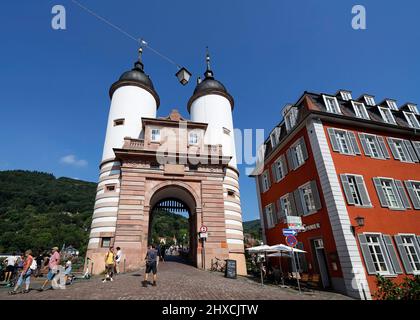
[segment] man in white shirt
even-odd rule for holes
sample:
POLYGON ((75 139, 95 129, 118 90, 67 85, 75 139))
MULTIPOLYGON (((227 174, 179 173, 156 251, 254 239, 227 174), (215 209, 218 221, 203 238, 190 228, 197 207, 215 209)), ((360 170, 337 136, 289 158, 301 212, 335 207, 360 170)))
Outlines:
POLYGON ((122 259, 122 256, 123 254, 120 247, 116 247, 117 251, 115 259, 116 265, 116 273, 119 274, 120 272, 120 270, 119 265, 122 259))
POLYGON ((15 271, 15 266, 17 259, 18 258, 14 255, 13 255, 6 258, 7 262, 7 264, 5 276, 5 282, 9 282, 12 276, 15 271))

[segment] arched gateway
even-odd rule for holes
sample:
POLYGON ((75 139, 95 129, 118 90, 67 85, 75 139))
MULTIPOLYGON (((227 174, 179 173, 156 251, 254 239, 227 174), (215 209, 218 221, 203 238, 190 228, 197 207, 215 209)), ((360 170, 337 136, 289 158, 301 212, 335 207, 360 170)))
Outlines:
POLYGON ((112 98, 107 130, 88 247, 87 256, 93 263, 93 274, 104 271, 104 257, 109 245, 122 247, 126 270, 135 270, 144 265, 144 259, 150 234, 150 223, 155 209, 160 206, 180 206, 189 212, 190 258, 196 267, 209 269, 213 258, 237 260, 238 274, 246 274, 239 186, 239 175, 236 168, 235 147, 232 117, 233 99, 222 84, 214 79, 209 63, 209 56, 204 80, 198 84, 187 105, 192 120, 186 120, 174 109, 168 117, 157 118, 156 113, 159 103, 159 98, 150 79, 143 71, 143 64, 140 57, 133 70, 124 73, 118 81, 111 86, 110 93, 112 98), (209 229, 204 251, 198 238, 199 228, 203 225, 209 229))

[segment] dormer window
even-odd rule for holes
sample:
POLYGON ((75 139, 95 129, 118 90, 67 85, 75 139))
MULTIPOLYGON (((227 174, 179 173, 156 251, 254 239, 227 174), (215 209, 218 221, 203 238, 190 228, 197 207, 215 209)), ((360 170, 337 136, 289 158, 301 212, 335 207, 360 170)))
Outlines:
POLYGON ((341 114, 341 112, 339 104, 337 100, 337 98, 323 95, 324 100, 327 111, 332 113, 341 114))
POLYGON ((418 120, 415 114, 411 112, 407 112, 403 111, 404 115, 410 127, 413 128, 420 129, 420 125, 418 120))
POLYGON ((272 148, 276 147, 279 142, 280 138, 280 127, 276 127, 270 135, 270 139, 272 147, 272 148))
POLYGON ((379 110, 382 117, 383 121, 389 124, 393 124, 396 125, 396 122, 394 117, 390 109, 388 108, 382 107, 378 107, 379 110))
POLYGON ((395 100, 393 100, 387 99, 386 102, 389 108, 393 110, 397 110, 398 112, 398 108, 395 100))
POLYGON ((417 105, 413 104, 407 104, 409 110, 415 114, 419 115, 420 114, 418 110, 417 105))
POLYGON ((364 95, 364 97, 363 95, 365 101, 367 105, 371 106, 375 106, 375 101, 373 96, 364 95))
POLYGON ((154 128, 155 129, 151 129, 151 141, 154 142, 159 142, 160 140, 160 129, 154 128))
MULTIPOLYGON (((285 111, 284 115, 284 119, 286 127, 287 132, 288 132, 296 125, 297 119, 297 115, 298 111, 296 107, 290 106, 289 105, 289 110, 285 111)), ((286 108, 288 108, 287 106, 286 108)))
POLYGON ((347 101, 352 100, 352 97, 351 92, 347 91, 339 91, 340 97, 341 95, 342 100, 347 101))
POLYGON ((365 106, 363 103, 359 102, 352 101, 353 108, 355 113, 356 117, 369 120, 370 119, 369 114, 368 114, 365 106))

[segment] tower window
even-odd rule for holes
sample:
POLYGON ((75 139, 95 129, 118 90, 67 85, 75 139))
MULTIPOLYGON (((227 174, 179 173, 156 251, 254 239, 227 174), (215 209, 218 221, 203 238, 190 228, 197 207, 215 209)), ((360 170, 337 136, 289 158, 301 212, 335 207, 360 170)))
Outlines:
POLYGON ((231 132, 228 128, 224 127, 223 126, 223 130, 224 134, 230 135, 230 131, 231 132))
POLYGON ((105 192, 114 192, 116 188, 116 185, 114 184, 108 184, 110 185, 106 185, 105 188, 105 192))
POLYGON ((228 189, 227 192, 228 196, 235 196, 235 191, 230 189, 228 189))
POLYGON ((151 141, 154 142, 159 142, 160 140, 160 129, 152 129, 151 132, 151 141))
POLYGON ((124 125, 125 119, 121 118, 122 119, 118 119, 114 120, 114 126, 119 126, 124 125))
POLYGON ((189 135, 189 143, 190 145, 194 145, 198 144, 198 136, 197 132, 190 132, 189 135))
POLYGON ((103 237, 101 240, 101 247, 105 248, 109 248, 111 245, 111 237, 103 237))

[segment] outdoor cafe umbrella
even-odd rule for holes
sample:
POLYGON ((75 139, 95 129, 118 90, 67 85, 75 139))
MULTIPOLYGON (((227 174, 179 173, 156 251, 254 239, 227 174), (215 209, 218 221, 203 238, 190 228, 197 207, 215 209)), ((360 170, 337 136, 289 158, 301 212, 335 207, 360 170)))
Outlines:
POLYGON ((278 251, 276 250, 271 249, 271 247, 267 245, 262 245, 258 246, 245 249, 251 253, 265 252, 270 251, 270 252, 274 252, 278 251))
MULTIPOLYGON (((274 254, 279 257, 279 264, 282 275, 282 282, 284 286, 283 270, 282 272, 281 262, 282 252, 289 252, 293 261, 292 261, 296 271, 297 273, 297 269, 295 265, 294 253, 306 253, 306 251, 298 249, 282 244, 277 244, 279 245, 274 245, 269 248, 268 250, 275 250, 279 253, 274 254)), ((298 277, 296 276, 297 282, 299 289, 299 293, 300 291, 300 285, 298 277)), ((268 256, 273 256, 275 255, 273 254, 272 254, 268 256)))
POLYGON ((306 253, 306 251, 295 248, 282 244, 277 244, 279 245, 274 245, 269 247, 267 250, 268 251, 272 250, 276 252, 287 252, 302 253, 306 253))
MULTIPOLYGON (((246 250, 251 253, 264 253, 266 259, 267 256, 266 253, 269 252, 276 252, 279 250, 273 249, 267 245, 261 245, 259 246, 248 248, 246 250)), ((261 283, 263 286, 263 279, 262 268, 260 265, 261 283)))

